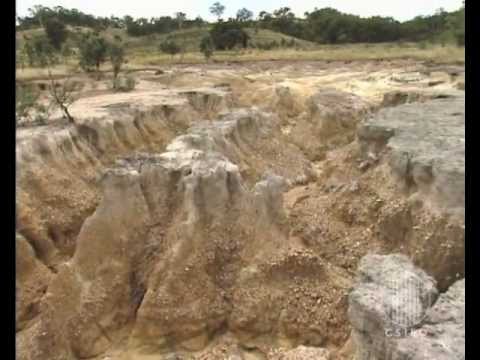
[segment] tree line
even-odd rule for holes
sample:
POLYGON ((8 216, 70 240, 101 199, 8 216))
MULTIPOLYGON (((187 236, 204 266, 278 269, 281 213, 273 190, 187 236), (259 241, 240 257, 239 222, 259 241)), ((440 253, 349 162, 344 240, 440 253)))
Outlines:
MULTIPOLYGON (((222 16, 226 7, 217 1, 210 8, 210 12, 217 17, 218 21, 259 29, 268 29, 302 39, 318 43, 330 44, 364 42, 371 43, 378 42, 401 41, 444 40, 454 40, 459 44, 464 44, 464 5, 457 11, 449 12, 439 9, 432 16, 418 16, 408 21, 400 22, 390 17, 375 16, 366 18, 341 12, 332 8, 315 9, 311 12, 306 12, 302 18, 298 17, 287 7, 282 7, 272 12, 261 11, 255 19, 253 12, 245 8, 239 9, 235 17, 223 21, 222 16)), ((67 9, 60 6, 51 8, 42 6, 36 6, 29 11, 29 15, 24 17, 17 17, 18 29, 22 30, 38 27, 40 22, 54 18, 67 25, 89 27, 95 30, 102 30, 109 27, 126 29, 127 33, 132 36, 139 36, 169 33, 179 29, 186 29, 210 25, 200 17, 193 19, 188 19, 185 13, 179 12, 172 16, 133 19, 130 15, 123 18, 112 17, 108 18, 85 14, 76 9, 67 9)))

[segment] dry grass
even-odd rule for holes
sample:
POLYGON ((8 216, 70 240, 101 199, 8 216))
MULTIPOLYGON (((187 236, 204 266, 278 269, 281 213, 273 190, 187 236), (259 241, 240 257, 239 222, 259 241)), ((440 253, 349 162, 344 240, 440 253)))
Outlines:
MULTIPOLYGON (((216 61, 240 62, 249 61, 281 60, 340 61, 370 60, 389 59, 402 59, 406 58, 444 63, 453 63, 464 62, 465 56, 465 49, 451 45, 443 47, 438 45, 430 45, 423 49, 416 44, 393 44, 361 44, 339 45, 319 45, 311 49, 276 49, 267 51, 254 49, 216 52, 212 58, 216 61)), ((193 63, 201 63, 205 62, 202 55, 197 52, 186 53, 183 58, 178 55, 174 58, 159 52, 152 52, 137 50, 130 53, 130 60, 131 64, 146 65, 169 64, 178 62, 193 63)))
MULTIPOLYGON (((385 43, 387 44, 359 44, 337 45, 318 45, 311 49, 278 49, 266 51, 255 49, 215 52, 212 61, 221 62, 242 62, 283 60, 296 61, 341 61, 411 59, 422 61, 430 61, 438 63, 465 63, 465 48, 451 45, 443 47, 439 45, 427 45, 425 49, 416 44, 385 43)), ((124 67, 125 70, 133 70, 181 63, 195 64, 206 63, 203 55, 198 52, 190 52, 172 57, 150 48, 136 47, 128 49, 128 62, 124 67)), ((45 78, 48 70, 39 68, 26 68, 22 70, 17 68, 17 80, 29 80, 45 78)), ((59 76, 67 73, 74 67, 76 60, 72 58, 67 65, 59 65, 53 70, 53 74, 59 76)), ((102 67, 102 71, 110 71, 110 67, 108 62, 102 67)))

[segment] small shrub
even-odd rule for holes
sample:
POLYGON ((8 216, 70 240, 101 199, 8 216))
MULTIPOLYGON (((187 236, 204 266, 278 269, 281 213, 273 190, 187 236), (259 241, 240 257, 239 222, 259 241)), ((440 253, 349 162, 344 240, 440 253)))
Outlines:
POLYGON ((41 125, 45 124, 48 117, 50 108, 38 102, 40 94, 40 91, 36 87, 29 85, 20 85, 16 84, 16 125, 21 126, 28 124, 32 125, 36 124, 41 125))
POLYGON ((200 50, 207 60, 208 61, 213 54, 214 46, 213 42, 210 36, 205 36, 201 41, 200 46, 200 50))
POLYGON ((24 118, 30 118, 31 112, 38 99, 40 94, 38 90, 36 90, 33 86, 21 85, 16 85, 16 113, 17 121, 24 118))
POLYGON ((161 43, 160 46, 160 50, 163 52, 172 56, 172 58, 181 51, 181 50, 180 46, 173 40, 171 39, 167 39, 161 43))

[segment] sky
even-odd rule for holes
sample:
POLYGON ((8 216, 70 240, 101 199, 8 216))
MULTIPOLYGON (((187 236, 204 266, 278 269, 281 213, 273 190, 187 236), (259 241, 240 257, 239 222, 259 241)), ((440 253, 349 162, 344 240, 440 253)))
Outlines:
MULTIPOLYGON (((462 0, 219 0, 227 8, 222 18, 234 17, 238 9, 245 7, 253 12, 256 17, 261 10, 270 12, 284 6, 289 6, 297 16, 303 16, 304 12, 311 11, 315 8, 333 7, 339 11, 366 17, 376 15, 389 16, 401 21, 409 20, 418 15, 432 15, 436 9, 442 7, 447 11, 457 10, 462 4, 462 0)), ((28 16, 28 9, 36 5, 41 5, 50 7, 61 6, 68 8, 75 8, 85 13, 97 16, 104 16, 108 17, 112 15, 119 17, 130 15, 135 18, 142 17, 149 18, 170 15, 180 11, 186 13, 188 18, 199 16, 206 20, 215 20, 209 12, 209 7, 217 0, 100 0, 16 0, 17 16, 28 16)))

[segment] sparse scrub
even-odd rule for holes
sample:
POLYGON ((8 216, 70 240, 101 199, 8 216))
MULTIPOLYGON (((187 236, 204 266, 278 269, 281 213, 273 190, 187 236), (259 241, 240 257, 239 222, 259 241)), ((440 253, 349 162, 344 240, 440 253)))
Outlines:
POLYGON ((22 125, 27 122, 31 122, 33 115, 35 111, 35 105, 36 105, 40 94, 39 91, 32 86, 28 86, 16 84, 16 121, 17 125, 22 125))
POLYGON ((180 53, 181 49, 180 47, 174 40, 170 39, 167 39, 161 43, 160 46, 160 50, 164 53, 171 55, 172 59, 176 54, 180 53))
POLYGON ((53 64, 57 62, 57 57, 55 56, 54 49, 47 38, 41 35, 37 35, 30 37, 25 37, 24 41, 25 39, 23 51, 27 59, 30 66, 37 66, 44 67, 50 64, 53 64))
POLYGON ((16 122, 17 126, 32 125, 44 125, 48 119, 51 108, 51 104, 46 104, 41 103, 40 98, 41 92, 37 87, 31 84, 20 84, 16 83, 16 122))
MULTIPOLYGON (((201 49, 202 39, 211 34, 216 61, 248 61, 278 59, 332 60, 345 58, 347 51, 349 59, 397 58, 412 57, 416 59, 432 59, 444 62, 463 60, 464 28, 464 9, 452 12, 439 12, 434 15, 420 18, 398 24, 380 17, 365 19, 335 11, 322 9, 307 13, 305 20, 300 21, 289 8, 281 8, 270 13, 261 12, 256 20, 246 19, 247 11, 242 11, 238 20, 232 19, 224 20, 217 24, 207 23, 200 18, 191 20, 182 16, 176 18, 165 16, 148 20, 126 17, 120 21, 122 26, 110 25, 97 36, 103 37, 106 42, 114 42, 121 38, 132 67, 146 65, 154 65, 176 61, 176 54, 182 53, 182 61, 193 62, 205 62, 205 54, 201 49), (246 44, 251 49, 247 52, 236 51, 237 47, 244 48, 246 44), (392 37, 393 42, 376 43, 392 37), (428 45, 417 43, 420 41, 430 41, 428 45), (162 48, 167 51, 158 51, 160 43, 162 48), (370 46, 371 52, 366 51, 366 46, 370 46), (352 44, 361 41, 357 46, 352 44), (322 30, 324 24, 329 25, 322 30)), ((31 30, 19 32, 17 38, 19 56, 16 64, 27 67, 17 75, 26 78, 44 73, 41 69, 28 69, 33 66, 43 66, 55 62, 57 57, 63 57, 65 68, 69 65, 69 56, 62 50, 40 50, 41 54, 50 53, 54 56, 46 60, 50 55, 38 57, 32 43, 34 37, 46 38, 42 27, 35 28, 33 20, 24 18, 22 27, 31 24, 31 30), (23 40, 25 34, 31 41, 23 40)), ((82 50, 83 38, 93 26, 77 23, 77 31, 72 31, 64 44, 82 50)), ((44 18, 56 18, 70 26, 75 14, 66 10, 60 13, 55 8, 43 13, 44 18)), ((95 70, 96 65, 85 62, 83 68, 87 71, 95 70)), ((59 65, 53 69, 57 73, 65 71, 59 65)), ((109 58, 108 50, 101 63, 109 58)), ((103 23, 119 23, 113 19, 103 23)))

